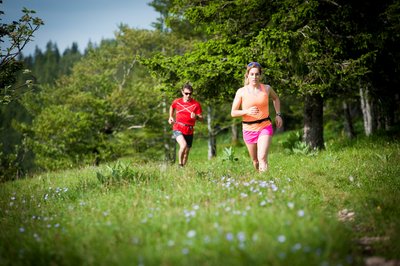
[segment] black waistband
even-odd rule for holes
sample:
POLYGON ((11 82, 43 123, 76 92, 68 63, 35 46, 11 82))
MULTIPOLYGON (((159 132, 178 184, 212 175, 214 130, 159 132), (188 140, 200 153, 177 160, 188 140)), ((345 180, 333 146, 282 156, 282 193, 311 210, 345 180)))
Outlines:
POLYGON ((242 123, 247 124, 251 124, 260 123, 266 121, 270 121, 272 122, 270 117, 269 116, 267 117, 259 120, 251 121, 242 121, 242 123))

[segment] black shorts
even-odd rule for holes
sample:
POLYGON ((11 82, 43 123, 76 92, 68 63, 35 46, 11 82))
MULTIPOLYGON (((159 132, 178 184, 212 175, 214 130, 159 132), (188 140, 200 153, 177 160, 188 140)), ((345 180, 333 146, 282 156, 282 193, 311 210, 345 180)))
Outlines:
POLYGON ((188 147, 190 148, 192 147, 193 139, 193 134, 191 135, 186 135, 182 133, 183 132, 177 130, 173 130, 173 137, 175 140, 178 136, 183 135, 184 138, 186 142, 188 147))

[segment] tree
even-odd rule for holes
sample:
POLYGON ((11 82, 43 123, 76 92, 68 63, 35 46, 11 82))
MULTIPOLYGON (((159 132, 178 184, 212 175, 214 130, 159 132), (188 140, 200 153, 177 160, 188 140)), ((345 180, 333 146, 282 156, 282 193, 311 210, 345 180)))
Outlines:
POLYGON ((24 95, 24 106, 36 117, 31 125, 22 126, 28 136, 29 143, 36 155, 36 164, 45 169, 52 169, 115 159, 121 156, 130 154, 139 155, 144 158, 146 153, 155 158, 159 155, 162 130, 161 122, 167 119, 162 117, 161 108, 162 97, 154 80, 150 78, 147 70, 137 62, 137 57, 141 56, 146 57, 160 51, 163 46, 167 54, 171 54, 170 48, 176 51, 184 43, 157 31, 141 30, 134 30, 122 25, 116 35, 116 39, 103 41, 98 48, 91 48, 73 67, 70 75, 62 76, 53 84, 42 86, 42 90, 38 93, 24 95))
POLYGON ((217 98, 232 92, 232 85, 239 80, 238 69, 249 61, 258 61, 267 68, 265 75, 278 92, 289 91, 304 98, 304 140, 313 148, 323 148, 323 112, 324 100, 330 97, 343 97, 355 91, 355 81, 369 73, 368 63, 375 53, 369 49, 359 49, 357 54, 350 47, 355 40, 358 47, 362 48, 364 35, 374 33, 373 29, 351 31, 353 20, 351 10, 356 10, 361 3, 354 1, 302 1, 296 0, 274 1, 197 1, 181 0, 174 3, 170 10, 170 16, 183 17, 191 23, 204 29, 210 34, 210 39, 198 45, 196 49, 175 60, 175 62, 185 62, 185 71, 174 75, 188 78, 201 89, 204 96, 217 98), (222 84, 227 89, 215 90, 215 84, 222 84))
MULTIPOLYGON (((17 60, 27 43, 31 41, 34 33, 38 30, 40 26, 44 24, 40 18, 31 16, 37 12, 23 8, 24 15, 18 21, 14 21, 8 24, 2 23, 0 25, 0 41, 2 44, 0 52, 0 103, 8 103, 14 98, 18 88, 13 88, 12 86, 16 79, 16 75, 23 67, 23 63, 17 60)), ((0 15, 4 15, 4 11, 0 11, 0 15)), ((26 83, 27 85, 31 83, 29 79, 26 83)), ((0 1, 1 5, 3 1, 0 1)))

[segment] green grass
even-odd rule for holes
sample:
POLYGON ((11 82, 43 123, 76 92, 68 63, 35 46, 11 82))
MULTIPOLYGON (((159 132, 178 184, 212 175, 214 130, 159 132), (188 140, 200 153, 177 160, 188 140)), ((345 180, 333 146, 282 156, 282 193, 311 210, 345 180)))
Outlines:
POLYGON ((223 148, 230 147, 229 138, 218 139, 218 158, 208 161, 206 140, 195 139, 187 168, 180 169, 175 165, 164 165, 160 163, 137 163, 128 158, 106 165, 42 174, 29 179, 0 184, 0 265, 364 265, 363 259, 373 255, 391 259, 400 259, 400 240, 399 231, 400 146, 398 141, 385 138, 328 141, 326 150, 311 155, 287 154, 279 143, 287 138, 288 134, 275 136, 269 158, 270 170, 265 174, 256 173, 252 168, 244 145, 232 147, 237 160, 223 160, 223 148), (339 218, 338 213, 345 209, 355 214, 342 222, 339 218), (362 239, 377 240, 366 244, 360 244, 362 239), (98 172, 105 178, 102 182, 97 178, 98 172))

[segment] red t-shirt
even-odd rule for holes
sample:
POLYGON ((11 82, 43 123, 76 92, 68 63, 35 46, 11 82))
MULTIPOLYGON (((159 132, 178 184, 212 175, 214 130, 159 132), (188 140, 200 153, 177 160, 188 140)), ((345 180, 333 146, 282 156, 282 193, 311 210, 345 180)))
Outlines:
POLYGON ((194 130, 194 126, 196 122, 196 119, 191 118, 191 113, 193 112, 197 115, 202 113, 202 109, 200 103, 193 99, 187 102, 184 102, 183 98, 178 98, 173 101, 171 105, 172 108, 175 109, 176 116, 175 118, 176 124, 175 122, 173 126, 173 130, 177 130, 181 131, 184 135, 189 135, 193 134, 194 130))

